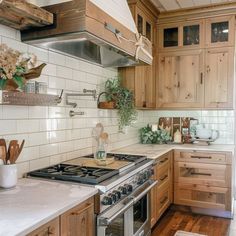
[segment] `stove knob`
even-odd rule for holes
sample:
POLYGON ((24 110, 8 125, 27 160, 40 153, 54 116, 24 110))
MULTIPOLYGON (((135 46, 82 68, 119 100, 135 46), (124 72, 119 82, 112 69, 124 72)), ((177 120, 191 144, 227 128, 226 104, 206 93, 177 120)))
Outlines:
POLYGON ((144 178, 145 178, 143 173, 141 173, 138 178, 138 182, 136 183, 140 184, 144 183, 144 178))
POLYGON ((112 205, 113 201, 111 197, 109 196, 105 196, 102 201, 102 204, 105 205, 112 205))
POLYGON ((123 187, 125 186, 120 186, 118 190, 124 195, 128 194, 127 193, 127 188, 123 187))
POLYGON ((126 188, 128 193, 131 193, 133 190, 133 186, 129 184, 126 184, 125 187, 126 188))
POLYGON ((118 201, 118 199, 116 195, 117 194, 111 193, 107 196, 111 197, 113 203, 116 203, 114 202, 118 201))
POLYGON ((115 194, 118 201, 121 197, 121 191, 115 190, 114 189, 113 194, 115 194))

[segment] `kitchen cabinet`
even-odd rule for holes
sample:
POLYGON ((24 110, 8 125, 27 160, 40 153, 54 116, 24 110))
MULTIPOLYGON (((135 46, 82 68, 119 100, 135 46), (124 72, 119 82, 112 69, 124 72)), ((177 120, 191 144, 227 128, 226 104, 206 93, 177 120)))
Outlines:
POLYGON ((175 150, 174 153, 174 189, 175 193, 174 198, 174 203, 180 205, 215 210, 215 215, 220 215, 231 216, 232 194, 232 158, 231 153, 223 152, 205 152, 197 151, 175 150))
POLYGON ((75 207, 69 210, 55 219, 49 222, 27 235, 28 236, 83 236, 94 236, 95 234, 95 223, 94 218, 95 220, 94 209, 94 198, 92 197, 75 207))
POLYGON ((210 108, 233 108, 233 102, 234 80, 234 57, 235 51, 234 47, 222 47, 218 48, 210 48, 206 50, 205 79, 205 107, 210 108))
MULTIPOLYGON (((184 20, 180 20, 179 16, 169 13, 169 18, 165 18, 158 26, 158 49, 159 51, 157 72, 158 74, 158 81, 156 86, 157 94, 157 108, 167 109, 168 108, 189 108, 222 109, 233 109, 234 105, 233 99, 234 89, 235 38, 235 15, 215 16, 197 15, 195 11, 196 17, 192 18, 189 14, 184 20), (176 23, 173 22, 176 16, 176 23), (166 23, 169 19, 170 23, 166 23)), ((222 15, 225 14, 222 10, 222 15)))
POLYGON ((156 99, 155 95, 156 93, 155 89, 156 77, 156 66, 157 61, 156 56, 156 25, 157 13, 151 2, 145 1, 139 0, 128 0, 131 12, 137 26, 138 32, 147 38, 152 42, 153 52, 153 62, 151 66, 140 66, 124 68, 119 68, 119 72, 122 78, 123 85, 134 93, 135 101, 135 107, 141 109, 156 108, 156 99))
POLYGON ((164 51, 175 50, 184 49, 182 50, 189 49, 198 49, 203 48, 204 40, 204 21, 202 20, 197 20, 199 21, 182 22, 169 24, 159 25, 158 30, 158 41, 159 41, 158 45, 159 51, 164 51))
POLYGON ((94 200, 92 197, 83 203, 71 209, 62 215, 61 214, 60 221, 60 226, 61 236, 79 236, 77 235, 84 236, 94 236, 95 229, 94 214, 94 200))
POLYGON ((206 21, 206 47, 219 47, 230 46, 234 46, 235 42, 235 17, 236 16, 233 15, 229 16, 224 16, 220 17, 208 18, 206 21))
POLYGON ((173 170, 172 166, 173 162, 172 160, 173 156, 173 152, 167 152, 169 153, 165 154, 159 158, 154 167, 154 172, 153 179, 158 180, 158 184, 151 191, 151 227, 153 227, 161 216, 170 205, 173 201, 173 183, 172 179, 173 175, 173 170))
POLYGON ((204 71, 203 64, 203 58, 204 54, 202 50, 187 50, 185 51, 178 51, 166 53, 162 53, 159 55, 158 66, 158 73, 159 77, 157 87, 158 94, 157 97, 157 108, 178 108, 203 107, 204 103, 204 86, 203 75, 204 71))
POLYGON ((34 231, 27 235, 28 236, 58 236, 60 235, 59 226, 59 217, 57 217, 57 218, 47 223, 34 231))

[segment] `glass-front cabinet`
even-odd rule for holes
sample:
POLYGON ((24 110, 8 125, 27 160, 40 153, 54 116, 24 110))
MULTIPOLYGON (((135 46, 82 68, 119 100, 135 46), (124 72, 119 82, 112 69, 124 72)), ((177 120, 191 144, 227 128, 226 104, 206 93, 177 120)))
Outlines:
POLYGON ((139 33, 146 37, 147 38, 152 42, 153 42, 153 25, 151 21, 141 10, 137 9, 136 22, 137 28, 139 33))
POLYGON ((234 44, 234 16, 226 16, 224 17, 218 17, 210 18, 206 20, 206 46, 209 47, 216 47, 229 46, 233 46, 234 44))
POLYGON ((203 24, 200 20, 199 22, 183 23, 177 24, 179 25, 174 25, 160 26, 159 31, 159 49, 167 50, 170 49, 180 49, 191 48, 196 49, 202 47, 203 39, 203 24))
POLYGON ((183 26, 183 46, 195 45, 199 45, 200 41, 200 25, 198 24, 194 25, 183 26))

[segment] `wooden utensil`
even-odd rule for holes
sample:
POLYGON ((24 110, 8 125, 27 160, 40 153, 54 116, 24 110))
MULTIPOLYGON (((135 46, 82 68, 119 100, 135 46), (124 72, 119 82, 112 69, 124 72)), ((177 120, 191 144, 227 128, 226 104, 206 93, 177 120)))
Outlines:
POLYGON ((6 156, 5 147, 4 146, 0 146, 0 159, 2 160, 3 164, 6 164, 6 156))
POLYGON ((17 140, 11 140, 9 144, 8 151, 8 156, 7 163, 10 162, 10 164, 14 164, 14 160, 16 155, 17 155, 17 151, 19 150, 19 145, 17 140))
POLYGON ((21 153, 24 146, 25 141, 24 139, 19 147, 19 145, 18 143, 19 149, 18 147, 17 154, 14 159, 14 163, 15 163, 21 153))
POLYGON ((3 157, 1 158, 4 162, 5 165, 7 162, 7 147, 5 139, 0 139, 0 147, 2 147, 1 150, 1 156, 0 157, 3 157))

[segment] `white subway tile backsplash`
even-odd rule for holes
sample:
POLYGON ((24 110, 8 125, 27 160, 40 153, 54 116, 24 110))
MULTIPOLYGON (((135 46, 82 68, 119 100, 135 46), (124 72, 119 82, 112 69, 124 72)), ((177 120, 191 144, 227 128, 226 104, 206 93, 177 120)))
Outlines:
POLYGON ((29 136, 29 146, 36 146, 45 144, 49 143, 50 139, 50 133, 48 132, 42 132, 38 133, 30 133, 29 136))
POLYGON ((68 79, 72 79, 72 69, 67 67, 61 66, 56 66, 56 75, 63 78, 68 79))
POLYGON ((28 45, 23 43, 19 41, 17 41, 14 39, 8 38, 6 37, 2 37, 2 42, 3 44, 7 44, 9 48, 10 46, 12 49, 17 50, 21 52, 28 52, 28 45))
POLYGON ((50 51, 49 52, 49 63, 55 64, 58 65, 65 66, 66 62, 66 57, 64 55, 50 51))
POLYGON ((28 52, 33 54, 37 56, 37 59, 43 62, 46 62, 47 64, 48 60, 48 51, 44 49, 40 48, 39 48, 32 46, 29 45, 28 48, 28 52))
POLYGON ((0 123, 1 121, 0 126, 0 136, 8 134, 12 134, 17 133, 17 121, 15 120, 1 120, 0 123))
POLYGON ((27 119, 29 116, 29 111, 28 107, 24 106, 11 106, 5 105, 7 106, 3 106, 3 113, 2 118, 5 119, 27 119))

